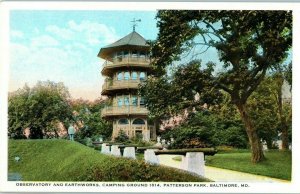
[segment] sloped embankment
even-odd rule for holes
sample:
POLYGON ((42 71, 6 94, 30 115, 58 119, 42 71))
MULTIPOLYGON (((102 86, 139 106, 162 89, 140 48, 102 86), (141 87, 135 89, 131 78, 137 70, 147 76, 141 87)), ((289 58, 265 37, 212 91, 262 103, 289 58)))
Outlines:
POLYGON ((159 166, 152 166, 141 161, 115 157, 101 154, 97 151, 76 142, 72 142, 65 140, 9 140, 9 156, 8 160, 9 164, 9 172, 21 174, 22 180, 27 181, 151 181, 182 182, 199 182, 208 181, 207 179, 189 174, 176 169, 159 166), (18 162, 14 161, 16 156, 21 157, 18 162))

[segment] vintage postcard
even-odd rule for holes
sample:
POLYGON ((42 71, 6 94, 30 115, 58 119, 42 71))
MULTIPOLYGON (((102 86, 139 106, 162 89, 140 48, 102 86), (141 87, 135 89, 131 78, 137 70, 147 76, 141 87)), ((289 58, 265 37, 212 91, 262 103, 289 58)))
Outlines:
POLYGON ((299 193, 299 158, 297 94, 298 86, 297 65, 300 61, 299 56, 295 54, 299 51, 300 7, 298 3, 202 2, 36 2, 14 2, 6 1, 0 3, 1 25, 1 83, 1 159, 0 192, 51 192, 198 193, 299 193))

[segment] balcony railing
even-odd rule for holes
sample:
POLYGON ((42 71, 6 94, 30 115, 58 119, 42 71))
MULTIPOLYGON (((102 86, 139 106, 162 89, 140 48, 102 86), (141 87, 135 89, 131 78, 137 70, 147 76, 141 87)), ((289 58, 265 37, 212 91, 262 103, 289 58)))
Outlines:
POLYGON ((120 106, 115 106, 105 107, 102 111, 101 113, 102 117, 109 116, 126 115, 147 115, 148 113, 148 111, 146 107, 142 106, 137 106, 129 105, 127 106, 126 105, 119 107, 120 106))
POLYGON ((108 90, 123 89, 130 88, 134 88, 132 89, 138 88, 139 83, 141 83, 140 80, 115 80, 113 81, 105 81, 102 87, 102 93, 106 93, 107 91, 108 90))
POLYGON ((149 57, 140 57, 126 56, 120 57, 118 57, 114 58, 112 62, 110 61, 105 61, 103 65, 103 68, 110 67, 121 66, 125 65, 136 66, 149 66, 149 65, 151 61, 149 57))

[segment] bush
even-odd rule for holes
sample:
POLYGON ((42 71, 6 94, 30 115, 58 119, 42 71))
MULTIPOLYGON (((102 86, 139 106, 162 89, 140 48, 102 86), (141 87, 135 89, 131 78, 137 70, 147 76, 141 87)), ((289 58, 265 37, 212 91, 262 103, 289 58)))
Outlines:
POLYGON ((205 110, 207 111, 201 111, 191 114, 187 120, 182 124, 178 126, 173 129, 168 130, 162 134, 162 138, 169 140, 173 137, 175 141, 168 148, 196 148, 213 147, 217 146, 222 145, 232 146, 238 148, 247 148, 248 144, 248 141, 246 133, 240 120, 236 118, 221 117, 219 113, 212 111, 205 110))
POLYGON ((136 136, 132 138, 128 141, 128 144, 133 144, 138 146, 139 147, 145 147, 154 145, 156 143, 151 142, 147 142, 143 140, 143 135, 138 133, 137 135, 136 133, 136 136))
POLYGON ((121 143, 125 143, 129 141, 129 138, 126 133, 122 130, 120 130, 117 137, 115 138, 115 142, 121 143))
POLYGON ((188 148, 200 148, 211 147, 212 145, 210 140, 210 136, 212 136, 207 132, 210 132, 201 127, 195 127, 189 128, 183 127, 179 127, 175 129, 170 131, 172 133, 172 137, 174 137, 174 142, 172 142, 169 146, 169 148, 173 149, 188 148))

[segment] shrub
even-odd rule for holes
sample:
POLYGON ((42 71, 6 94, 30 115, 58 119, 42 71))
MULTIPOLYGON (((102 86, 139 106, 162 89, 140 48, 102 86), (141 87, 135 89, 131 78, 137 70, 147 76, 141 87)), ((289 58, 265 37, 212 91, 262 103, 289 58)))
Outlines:
POLYGON ((207 111, 201 111, 191 114, 185 122, 178 126, 173 129, 168 130, 162 134, 162 138, 169 140, 172 136, 174 138, 174 142, 168 147, 172 148, 192 148, 213 147, 217 146, 222 145, 232 146, 238 148, 247 148, 248 144, 247 136, 240 120, 236 118, 226 117, 221 117, 219 113, 212 111, 205 110, 207 111))
POLYGON ((115 138, 115 142, 121 143, 125 143, 129 141, 129 138, 126 133, 122 130, 120 130, 117 137, 115 138))

